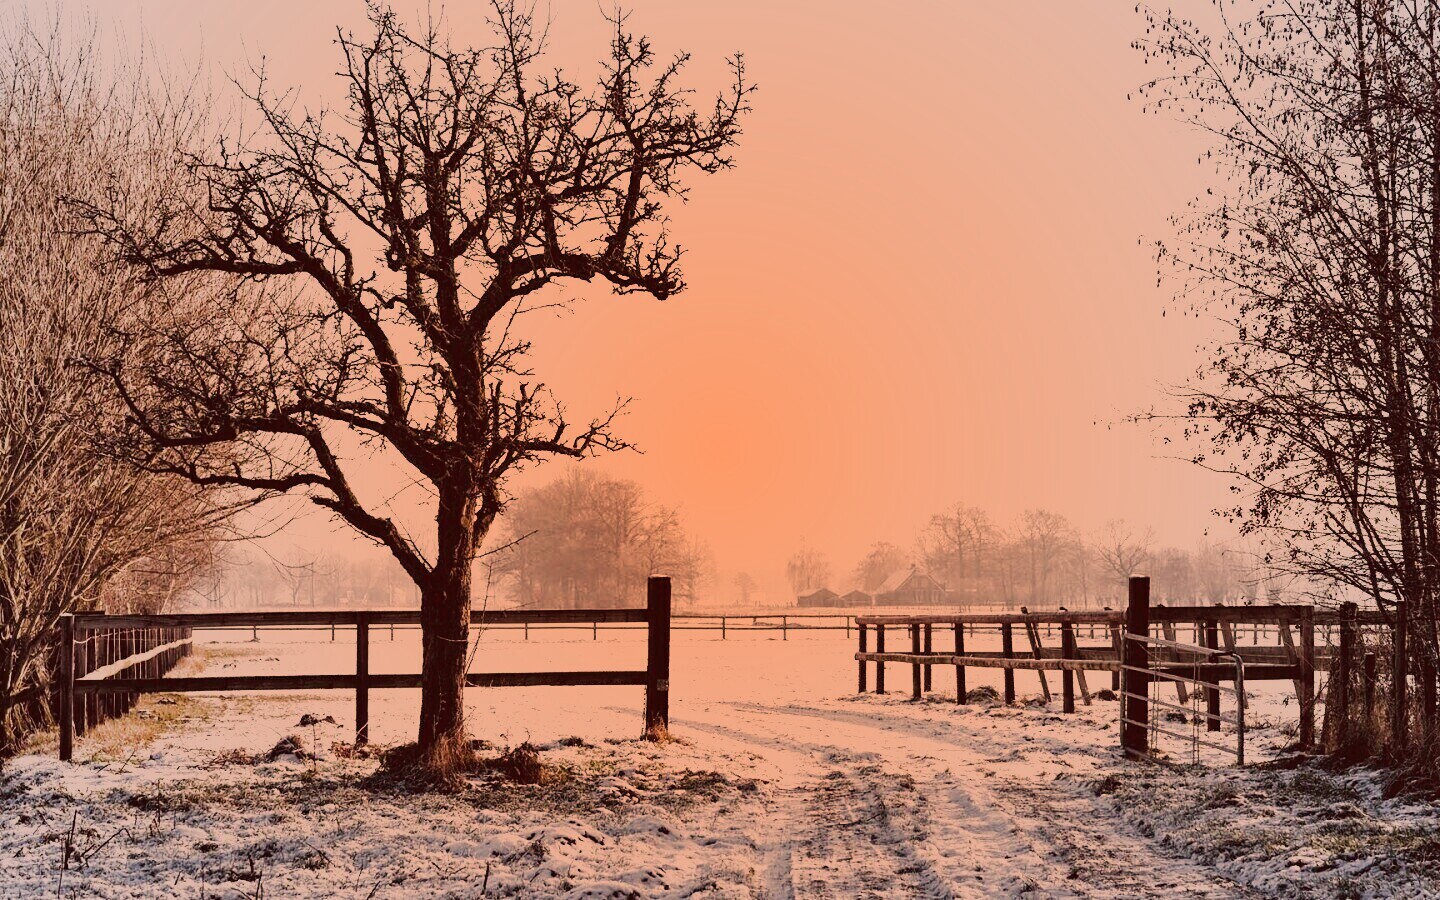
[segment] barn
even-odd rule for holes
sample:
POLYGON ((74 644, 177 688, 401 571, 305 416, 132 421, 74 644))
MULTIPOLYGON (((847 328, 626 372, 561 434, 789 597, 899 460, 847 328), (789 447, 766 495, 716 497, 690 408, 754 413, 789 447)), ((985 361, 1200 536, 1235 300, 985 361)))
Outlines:
POLYGON ((944 585, 928 574, 913 566, 907 569, 892 574, 876 592, 874 602, 876 606, 927 606, 945 604, 950 597, 944 585))
POLYGON ((821 588, 810 592, 799 595, 796 602, 797 607, 834 607, 839 605, 840 597, 835 592, 825 588, 821 588))

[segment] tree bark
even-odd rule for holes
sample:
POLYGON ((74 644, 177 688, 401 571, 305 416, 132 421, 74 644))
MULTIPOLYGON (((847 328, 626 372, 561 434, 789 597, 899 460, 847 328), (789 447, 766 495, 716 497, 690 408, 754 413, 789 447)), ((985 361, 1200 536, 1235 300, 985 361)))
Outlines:
POLYGON ((464 691, 466 683, 472 579, 473 549, 476 545, 474 503, 464 490, 451 487, 442 489, 438 519, 439 552, 434 570, 422 589, 421 606, 423 677, 418 741, 420 767, 438 776, 453 773, 469 758, 470 749, 464 716, 464 691))

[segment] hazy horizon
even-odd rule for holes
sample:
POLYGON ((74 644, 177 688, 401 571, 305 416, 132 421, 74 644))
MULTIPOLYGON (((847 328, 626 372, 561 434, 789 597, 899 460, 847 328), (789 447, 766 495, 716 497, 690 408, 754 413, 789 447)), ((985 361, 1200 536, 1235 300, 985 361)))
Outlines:
MULTIPOLYGON (((955 5, 881 14, 861 4, 637 2, 629 4, 631 28, 651 36, 660 52, 691 51, 690 79, 707 93, 724 79, 724 56, 742 50, 759 89, 733 171, 692 183, 691 204, 674 212, 674 233, 688 247, 686 292, 664 304, 592 290, 565 313, 532 315, 535 369, 577 416, 600 411, 617 395, 635 398, 621 432, 645 451, 600 457, 582 465, 642 484, 651 500, 680 508, 689 530, 712 548, 721 587, 735 571, 750 571, 767 593, 781 589, 785 557, 802 545, 823 550, 843 573, 877 540, 908 546, 932 514, 959 502, 985 508, 1002 521, 1036 506, 1060 512, 1085 532, 1116 518, 1154 527, 1158 543, 1189 547, 1205 533, 1231 534, 1210 510, 1229 501, 1226 481, 1170 457, 1187 451, 1121 419, 1163 400, 1163 388, 1190 375, 1206 326, 1176 313, 1157 277, 1148 239, 1166 234, 1165 216, 1203 189, 1197 139, 1126 98, 1147 76, 1140 56, 1128 47, 1143 25, 1130 7, 955 5)), ((114 22, 177 70, 197 65, 228 103, 234 96, 224 72, 246 81, 262 56, 274 88, 296 87, 311 106, 335 102, 334 26, 363 24, 364 5, 344 0, 299 4, 260 0, 242 8, 164 0, 122 0, 93 9, 103 42, 114 22)), ((538 8, 550 21, 551 63, 584 71, 603 51, 607 25, 596 5, 555 3, 538 8)), ((311 512, 285 528, 283 543, 332 552, 357 540, 311 512)), ((452 4, 445 13, 456 44, 484 42, 488 30, 472 6, 452 4)), ((560 477, 566 462, 531 469, 513 483, 518 490, 560 477)), ((396 10, 413 17, 425 5, 400 1, 396 10)), ((375 484, 391 486, 394 477, 376 464, 375 484)), ((36 17, 50 14, 50 4, 31 3, 36 17)))

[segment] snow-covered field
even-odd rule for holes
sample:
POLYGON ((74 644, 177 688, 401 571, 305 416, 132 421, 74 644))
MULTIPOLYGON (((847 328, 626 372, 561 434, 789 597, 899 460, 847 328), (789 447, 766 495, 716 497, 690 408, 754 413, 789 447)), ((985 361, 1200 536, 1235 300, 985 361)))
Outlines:
MULTIPOLYGON (((1371 778, 1330 776, 1313 768, 1185 769, 1122 762, 1117 756, 1116 703, 1100 700, 1069 717, 1038 701, 1034 672, 1016 676, 1027 703, 956 705, 950 669, 936 668, 936 693, 923 703, 908 702, 909 667, 890 666, 890 695, 856 697, 853 645, 842 632, 756 633, 678 632, 673 652, 671 744, 640 743, 640 688, 513 688, 469 691, 471 732, 501 748, 532 741, 550 766, 547 784, 525 787, 486 777, 455 795, 408 795, 373 779, 378 763, 342 752, 353 727, 353 698, 344 692, 149 698, 136 715, 107 724, 77 741, 76 765, 59 764, 51 747, 9 762, 0 778, 0 897, 814 897, 1053 897, 1440 896, 1440 816, 1432 805, 1382 800, 1371 778), (291 735, 319 759, 266 752, 291 735), (336 724, 297 726, 305 714, 336 724)), ((475 671, 644 667, 643 631, 533 631, 489 631, 479 640, 475 671)), ((189 673, 352 672, 355 649, 345 633, 314 632, 206 633, 189 673)), ((1251 758, 1273 758, 1293 737, 1295 711, 1284 684, 1253 686, 1251 758)), ((415 691, 374 691, 371 697, 372 739, 381 746, 414 739, 415 691)), ((414 633, 372 633, 371 669, 376 672, 415 671, 419 660, 414 633)), ((971 670, 970 687, 1000 684, 999 672, 971 670)), ((1091 689, 1108 688, 1108 676, 1091 674, 1091 689)))

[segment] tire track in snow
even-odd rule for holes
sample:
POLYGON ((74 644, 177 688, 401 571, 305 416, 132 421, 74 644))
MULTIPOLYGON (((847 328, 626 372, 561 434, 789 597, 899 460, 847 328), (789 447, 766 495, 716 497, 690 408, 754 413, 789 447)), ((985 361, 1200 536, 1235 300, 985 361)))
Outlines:
POLYGON ((897 771, 874 752, 859 751, 822 740, 804 740, 785 726, 794 722, 774 715, 784 710, 765 707, 761 711, 728 709, 719 721, 677 720, 673 723, 734 743, 743 752, 764 758, 763 775, 779 786, 768 802, 767 837, 762 841, 769 861, 765 884, 768 897, 782 898, 870 896, 905 898, 986 898, 1021 893, 1031 885, 1062 877, 1064 872, 1034 853, 1029 844, 1017 835, 1014 821, 994 804, 964 795, 960 804, 947 804, 942 816, 931 815, 934 789, 919 790, 904 766, 897 771), (885 809, 884 829, 841 810, 876 809, 885 809), (817 805, 811 799, 836 783, 831 797, 817 805), (865 873, 885 872, 889 883, 882 885, 865 873), (846 824, 850 833, 838 839, 829 833, 846 824))
POLYGON ((821 733, 833 741, 849 737, 848 745, 876 748, 880 754, 871 754, 923 781, 935 811, 927 817, 940 839, 920 842, 922 856, 948 858, 952 865, 941 864, 956 892, 965 890, 969 868, 976 873, 977 896, 1032 896, 1092 898, 1220 898, 1261 896, 1192 861, 1172 856, 1110 813, 1102 813, 1074 782, 1063 788, 1049 781, 997 776, 988 770, 985 754, 1000 755, 1013 748, 997 743, 997 733, 969 727, 963 719, 926 720, 904 715, 900 710, 888 716, 842 709, 791 706, 777 707, 738 702, 731 708, 774 741, 795 741, 793 735, 817 730, 813 725, 794 727, 795 719, 819 720, 821 733), (904 734, 892 744, 883 739, 885 732, 904 734), (997 830, 1006 831, 1013 841, 1002 840, 997 830))

